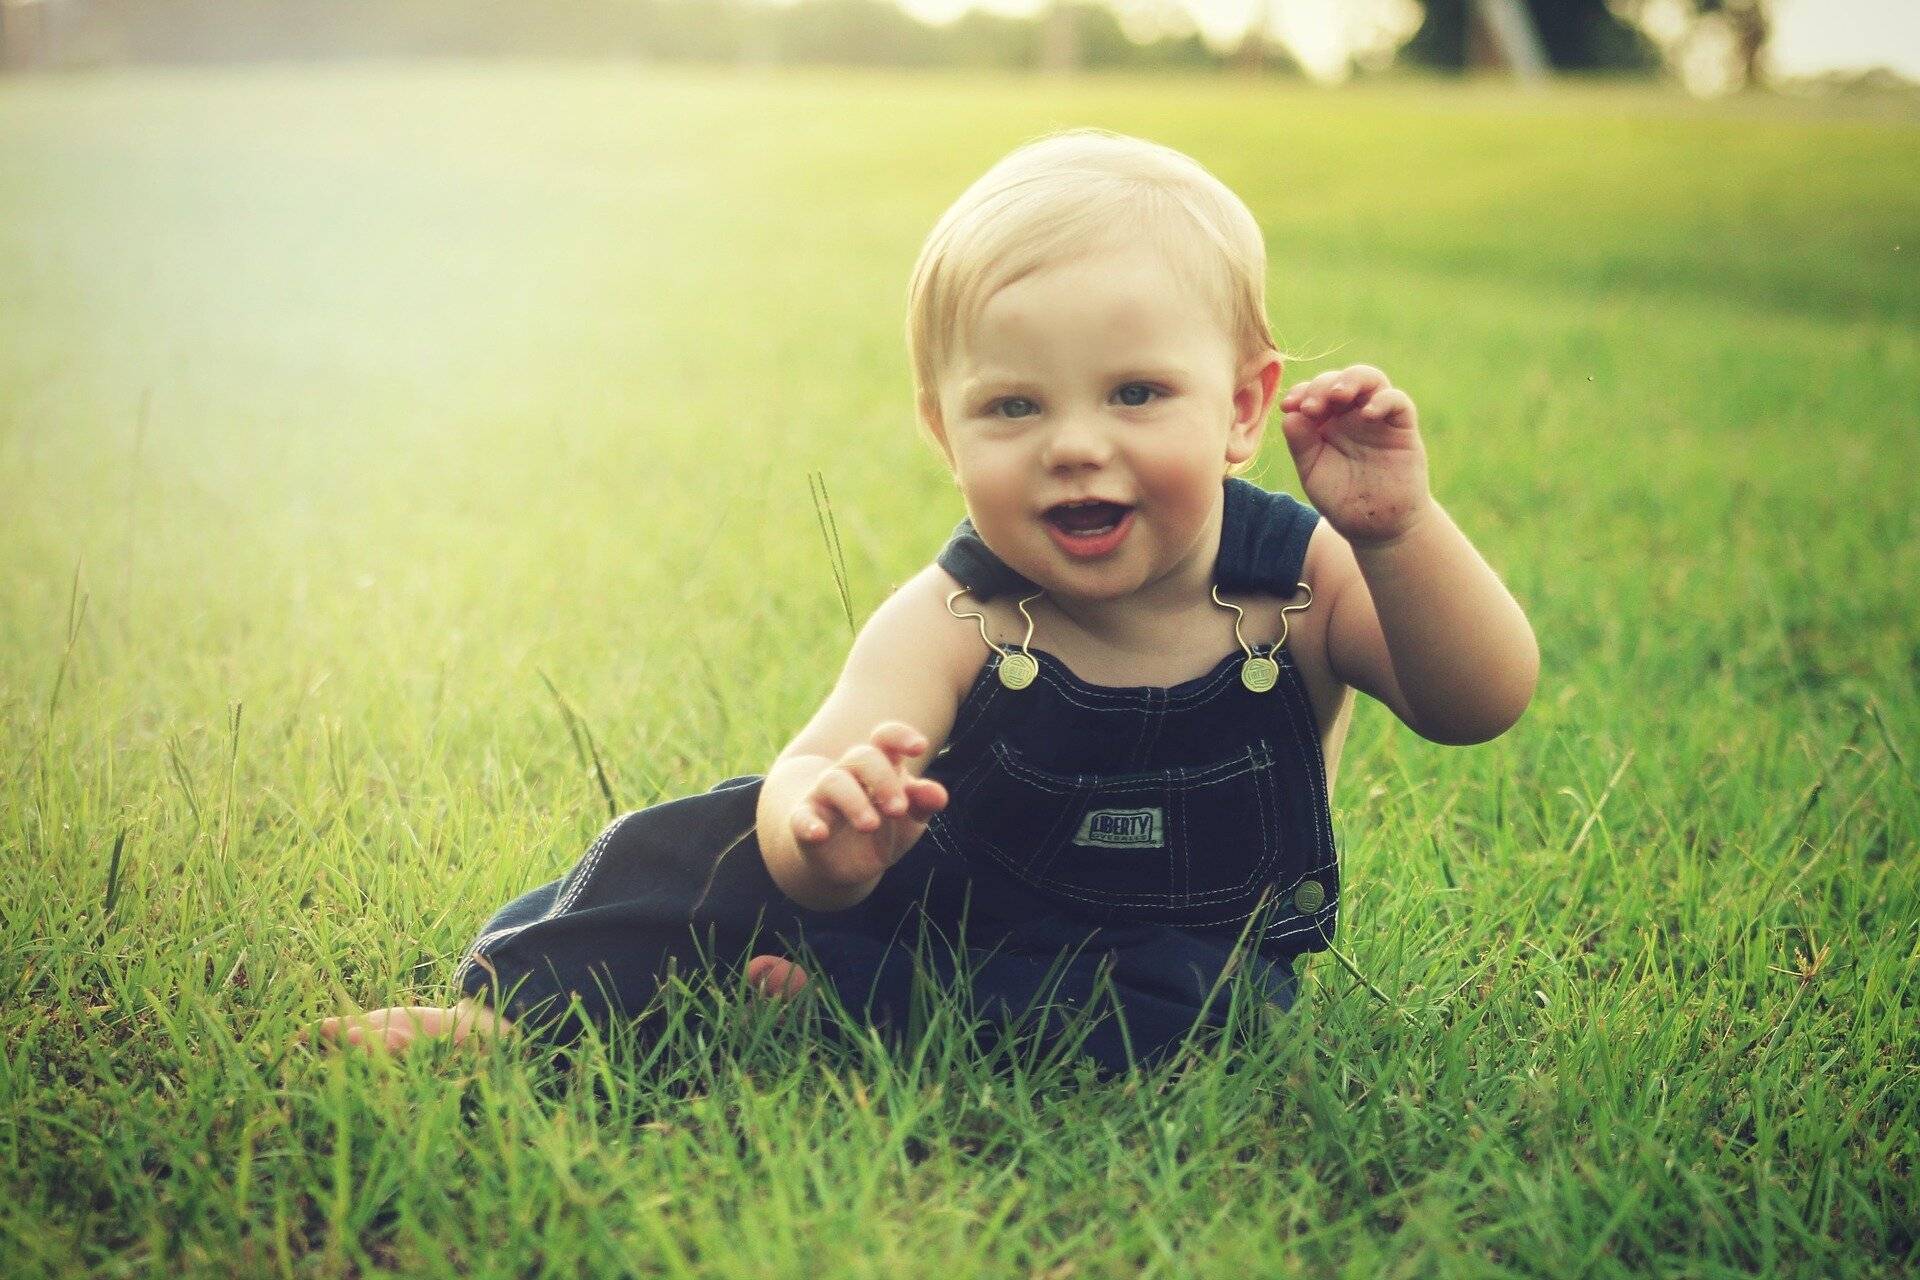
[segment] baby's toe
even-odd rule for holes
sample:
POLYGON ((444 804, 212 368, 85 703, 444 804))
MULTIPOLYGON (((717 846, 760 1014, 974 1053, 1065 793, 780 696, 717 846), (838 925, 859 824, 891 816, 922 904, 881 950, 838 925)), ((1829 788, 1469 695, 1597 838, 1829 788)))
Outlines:
POLYGON ((759 996, 773 998, 783 998, 798 994, 810 979, 805 969, 782 956, 762 955, 751 958, 747 967, 748 981, 759 996))
POLYGON ((330 1045, 343 1043, 350 1024, 348 1019, 338 1016, 330 1016, 310 1026, 295 1031, 294 1038, 296 1043, 330 1045))

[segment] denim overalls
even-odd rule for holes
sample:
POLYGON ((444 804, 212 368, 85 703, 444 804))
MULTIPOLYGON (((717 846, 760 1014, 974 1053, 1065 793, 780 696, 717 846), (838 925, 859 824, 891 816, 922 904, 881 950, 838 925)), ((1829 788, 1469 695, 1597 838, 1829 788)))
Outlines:
MULTIPOLYGON (((754 837, 759 776, 728 779, 710 790, 616 818, 567 876, 508 903, 475 941, 456 976, 463 993, 501 1002, 510 1019, 539 1022, 576 996, 586 1017, 635 1016, 647 1008, 669 966, 735 975, 753 951, 792 955, 877 1028, 906 1025, 916 964, 943 987, 964 961, 973 1013, 992 1028, 1018 1022, 1047 1036, 1097 999, 1103 970, 1126 1017, 1101 1017, 1079 1048, 1108 1073, 1156 1060, 1178 1047, 1200 1018, 1217 1026, 1225 1016, 1224 970, 1239 938, 1250 981, 1281 1009, 1293 1003, 1295 956, 1331 942, 1338 901, 1337 867, 1318 728, 1303 683, 1286 650, 1251 646, 1279 663, 1278 683, 1258 694, 1241 682, 1242 650, 1225 653, 1209 674, 1168 688, 1088 685, 1040 647, 1037 677, 1023 689, 1005 688, 998 675, 1005 653, 991 656, 962 702, 947 742, 925 771, 949 788, 949 806, 859 906, 834 914, 800 909, 772 883, 754 837)), ((1221 589, 1293 596, 1317 513, 1287 496, 1228 479, 1216 580, 1221 589)), ((978 599, 1033 591, 962 522, 939 560, 978 599)))

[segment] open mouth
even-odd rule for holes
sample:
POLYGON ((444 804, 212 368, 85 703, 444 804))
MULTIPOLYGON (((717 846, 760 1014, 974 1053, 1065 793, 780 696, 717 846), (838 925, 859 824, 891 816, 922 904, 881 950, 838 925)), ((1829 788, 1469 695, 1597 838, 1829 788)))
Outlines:
POLYGON ((1052 526, 1071 537, 1093 538, 1112 532, 1132 510, 1130 506, 1102 501, 1089 501, 1057 505, 1047 510, 1044 517, 1052 526))
POLYGON ((1043 515, 1051 538, 1064 553, 1077 559, 1096 559, 1113 553, 1126 537, 1133 522, 1134 508, 1127 505, 1095 500, 1060 504, 1048 509, 1043 515))

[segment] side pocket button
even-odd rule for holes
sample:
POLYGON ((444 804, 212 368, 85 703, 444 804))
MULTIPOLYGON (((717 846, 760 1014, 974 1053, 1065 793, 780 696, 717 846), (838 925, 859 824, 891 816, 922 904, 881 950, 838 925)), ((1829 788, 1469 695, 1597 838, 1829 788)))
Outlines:
POLYGON ((1316 912, 1324 905, 1326 898, 1325 889, 1320 882, 1313 880, 1304 880, 1298 886, 1294 894, 1294 904, 1299 913, 1311 915, 1316 912))

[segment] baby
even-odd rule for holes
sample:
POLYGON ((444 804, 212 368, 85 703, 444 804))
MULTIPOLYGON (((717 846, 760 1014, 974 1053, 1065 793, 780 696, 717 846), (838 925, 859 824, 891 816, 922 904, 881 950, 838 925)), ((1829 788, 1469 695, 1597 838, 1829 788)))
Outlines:
POLYGON ((1237 955, 1266 1000, 1290 1007, 1298 955, 1330 946, 1339 889, 1328 801, 1357 688, 1434 742, 1479 743, 1514 724, 1534 692, 1539 654, 1525 614, 1432 495, 1414 402, 1378 369, 1360 364, 1294 385, 1278 402, 1307 505, 1236 477, 1257 453, 1284 369, 1264 315, 1264 239, 1244 203, 1188 156, 1133 138, 1080 129, 1024 145, 991 168, 938 220, 914 268, 907 321, 919 418, 958 483, 968 515, 938 557, 884 601, 858 635, 836 687, 767 772, 616 819, 568 876, 507 904, 468 952, 455 1007, 390 1009, 323 1023, 323 1037, 384 1047, 643 1014, 674 966, 736 970, 761 994, 782 997, 820 980, 877 1026, 903 1022, 914 978, 961 985, 986 1024, 1062 1016, 1112 994, 1123 1016, 1099 1023, 1080 1048, 1113 1071, 1171 1050, 1212 1007, 1237 955))

